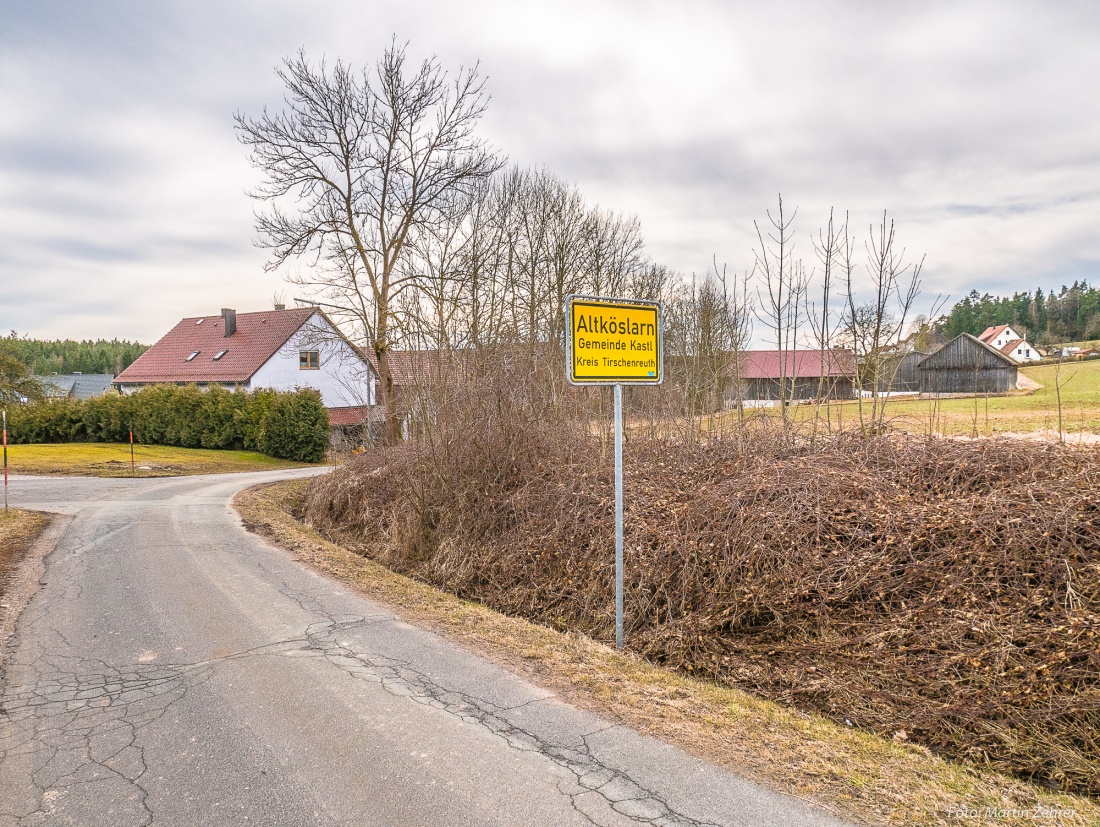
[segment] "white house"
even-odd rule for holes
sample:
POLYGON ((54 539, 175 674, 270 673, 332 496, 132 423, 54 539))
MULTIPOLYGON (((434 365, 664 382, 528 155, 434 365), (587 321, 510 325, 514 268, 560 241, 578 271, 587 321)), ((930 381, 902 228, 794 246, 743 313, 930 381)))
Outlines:
POLYGON ((1018 363, 1025 363, 1031 361, 1039 361, 1043 358, 1034 347, 1009 325, 1001 325, 988 327, 978 338, 982 342, 998 350, 1018 363))
POLYGON ((185 318, 117 377, 112 384, 122 393, 131 393, 144 386, 162 383, 212 385, 241 390, 314 388, 320 392, 324 406, 332 411, 350 408, 365 410, 375 404, 375 373, 368 360, 341 333, 318 307, 286 309, 278 305, 275 310, 245 313, 223 308, 221 315, 185 318))

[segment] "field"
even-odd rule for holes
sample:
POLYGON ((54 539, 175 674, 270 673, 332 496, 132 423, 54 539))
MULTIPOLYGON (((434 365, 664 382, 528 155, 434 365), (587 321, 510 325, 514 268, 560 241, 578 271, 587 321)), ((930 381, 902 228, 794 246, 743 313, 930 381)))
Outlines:
POLYGON ((131 466, 130 446, 126 444, 88 443, 66 443, 62 444, 20 444, 8 446, 9 472, 17 474, 63 475, 113 477, 153 477, 257 471, 302 467, 306 464, 277 459, 257 452, 182 448, 150 445, 134 445, 134 470, 131 466))
MULTIPOLYGON (((1085 362, 1022 368, 1019 374, 1042 386, 1038 389, 1021 391, 1005 396, 977 397, 931 400, 906 397, 886 401, 886 414, 892 428, 910 433, 958 436, 989 436, 1003 434, 1043 434, 1057 439, 1058 415, 1056 376, 1061 387, 1062 411, 1062 429, 1073 442, 1073 435, 1100 434, 1100 359, 1085 362)), ((858 424, 860 402, 833 403, 828 412, 834 425, 840 422, 846 427, 858 424)), ((798 406, 794 415, 797 421, 808 421, 817 416, 825 418, 826 410, 810 405, 798 406)), ((865 415, 870 416, 870 401, 863 400, 865 415)), ((765 409, 770 415, 775 409, 765 409)))

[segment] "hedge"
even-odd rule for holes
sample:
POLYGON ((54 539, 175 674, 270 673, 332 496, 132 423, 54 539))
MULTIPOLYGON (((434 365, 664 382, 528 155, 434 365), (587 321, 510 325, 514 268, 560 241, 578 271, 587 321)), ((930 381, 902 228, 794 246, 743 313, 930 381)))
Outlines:
POLYGON ((15 406, 9 409, 9 440, 14 443, 127 442, 131 428, 136 442, 194 448, 237 449, 255 450, 272 456, 306 463, 322 460, 329 441, 328 416, 317 390, 232 392, 218 386, 203 391, 194 385, 160 385, 147 387, 129 396, 110 394, 85 400, 62 399, 15 406))

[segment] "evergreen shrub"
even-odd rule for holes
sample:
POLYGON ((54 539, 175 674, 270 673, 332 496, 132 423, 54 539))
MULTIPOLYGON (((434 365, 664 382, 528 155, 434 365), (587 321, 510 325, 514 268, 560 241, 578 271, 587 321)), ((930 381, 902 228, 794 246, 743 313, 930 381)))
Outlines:
POLYGON ((160 385, 147 387, 129 396, 110 394, 85 400, 62 399, 9 407, 9 440, 13 443, 128 442, 131 428, 136 442, 193 448, 236 449, 256 450, 272 456, 306 463, 322 460, 329 440, 327 412, 317 391, 308 389, 286 392, 262 390, 252 392, 230 391, 216 386, 204 391, 195 386, 160 385))

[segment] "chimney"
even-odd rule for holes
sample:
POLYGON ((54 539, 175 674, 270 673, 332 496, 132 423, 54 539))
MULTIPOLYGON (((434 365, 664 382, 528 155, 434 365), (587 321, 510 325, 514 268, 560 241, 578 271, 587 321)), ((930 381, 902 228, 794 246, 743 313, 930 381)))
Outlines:
POLYGON ((236 332, 236 315, 234 309, 227 308, 223 308, 221 312, 224 323, 224 337, 230 337, 236 332))
POLYGON ((282 311, 286 309, 286 308, 285 304, 281 303, 275 303, 274 306, 274 310, 278 311, 282 311))

